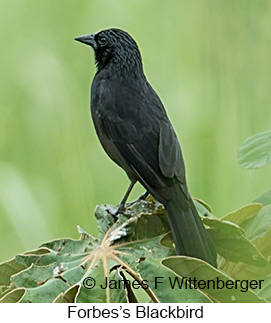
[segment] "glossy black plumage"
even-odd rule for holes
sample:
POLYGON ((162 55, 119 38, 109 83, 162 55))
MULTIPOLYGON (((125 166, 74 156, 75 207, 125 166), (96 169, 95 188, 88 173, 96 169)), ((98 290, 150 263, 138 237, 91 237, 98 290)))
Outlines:
POLYGON ((96 131, 103 147, 112 160, 125 170, 132 183, 139 181, 146 189, 152 195, 165 206, 172 231, 176 248, 177 254, 198 257, 216 266, 216 252, 212 242, 201 221, 188 191, 185 176, 185 167, 178 139, 168 118, 162 103, 144 75, 140 53, 137 45, 129 34, 119 29, 108 29, 95 34, 78 37, 77 40, 92 46, 94 50, 97 67, 97 72, 93 80, 91 91, 91 112, 96 131))

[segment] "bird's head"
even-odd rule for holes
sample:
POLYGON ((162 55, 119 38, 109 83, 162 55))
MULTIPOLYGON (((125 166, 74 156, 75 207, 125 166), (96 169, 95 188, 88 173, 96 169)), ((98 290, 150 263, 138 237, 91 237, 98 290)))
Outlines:
POLYGON ((136 43, 132 37, 126 32, 122 30, 113 28, 111 29, 103 30, 99 32, 82 36, 76 37, 75 40, 91 46, 94 50, 95 54, 95 58, 98 70, 103 69, 107 64, 111 62, 119 65, 120 67, 131 68, 134 66, 141 67, 142 70, 141 56, 139 49, 136 43))

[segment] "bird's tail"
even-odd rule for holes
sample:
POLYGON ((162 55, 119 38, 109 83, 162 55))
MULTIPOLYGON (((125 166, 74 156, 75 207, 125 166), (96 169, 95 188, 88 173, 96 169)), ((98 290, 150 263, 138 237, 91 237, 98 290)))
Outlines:
POLYGON ((216 267, 217 265, 216 259, 217 255, 214 245, 199 216, 191 197, 188 198, 179 185, 175 185, 172 189, 172 196, 165 206, 172 232, 174 240, 176 251, 178 255, 185 255, 201 259, 216 267))

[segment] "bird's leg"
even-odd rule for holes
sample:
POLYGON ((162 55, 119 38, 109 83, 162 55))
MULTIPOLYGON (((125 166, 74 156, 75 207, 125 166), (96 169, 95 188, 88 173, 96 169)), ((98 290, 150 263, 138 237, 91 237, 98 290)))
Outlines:
POLYGON ((125 204, 129 195, 133 188, 136 182, 137 181, 131 181, 129 186, 123 198, 118 206, 116 211, 114 215, 117 215, 125 209, 125 204))

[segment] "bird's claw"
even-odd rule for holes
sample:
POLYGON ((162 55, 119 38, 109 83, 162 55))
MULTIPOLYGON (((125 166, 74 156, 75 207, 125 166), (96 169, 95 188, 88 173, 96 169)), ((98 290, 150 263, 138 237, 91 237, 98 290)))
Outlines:
POLYGON ((145 193, 141 195, 136 199, 133 201, 126 203, 126 207, 129 207, 133 205, 138 202, 146 200, 146 199, 149 194, 147 191, 145 193))
POLYGON ((119 204, 116 208, 111 208, 107 210, 113 217, 116 217, 125 210, 125 206, 123 204, 119 204))
POLYGON ((114 217, 118 216, 119 214, 124 212, 128 207, 130 207, 136 203, 140 201, 145 200, 149 193, 147 192, 146 192, 140 196, 135 200, 127 203, 120 203, 116 208, 112 208, 108 209, 108 212, 114 217))

